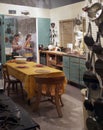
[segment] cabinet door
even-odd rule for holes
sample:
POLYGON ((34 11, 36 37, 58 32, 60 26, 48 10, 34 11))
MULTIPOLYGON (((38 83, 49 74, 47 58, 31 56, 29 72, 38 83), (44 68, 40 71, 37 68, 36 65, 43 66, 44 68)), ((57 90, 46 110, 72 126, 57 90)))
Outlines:
POLYGON ((86 70, 85 63, 85 59, 80 59, 80 84, 83 85, 84 85, 83 76, 83 75, 86 70))
POLYGON ((69 66, 70 68, 69 60, 69 56, 63 56, 63 70, 68 81, 69 79, 69 72, 70 74, 69 69, 70 71, 69 66))
POLYGON ((66 66, 64 67, 69 67, 70 66, 69 63, 69 56, 63 56, 63 67, 66 66))
MULTIPOLYGON (((73 59, 74 61, 74 57, 72 60, 71 58, 70 67, 70 81, 72 81, 79 84, 79 62, 72 62, 73 59)), ((79 58, 78 58, 75 60, 79 61, 79 58)))
POLYGON ((50 42, 50 37, 49 39, 50 33, 50 19, 48 18, 39 18, 37 19, 38 21, 38 25, 37 23, 38 27, 37 25, 38 31, 38 44, 43 44, 44 47, 47 47, 50 42))
POLYGON ((63 72, 64 72, 67 79, 68 80, 69 80, 69 76, 70 78, 69 73, 69 68, 67 67, 63 67, 63 72))
POLYGON ((70 66, 70 81, 72 81, 79 84, 79 64, 73 63, 71 63, 70 66))

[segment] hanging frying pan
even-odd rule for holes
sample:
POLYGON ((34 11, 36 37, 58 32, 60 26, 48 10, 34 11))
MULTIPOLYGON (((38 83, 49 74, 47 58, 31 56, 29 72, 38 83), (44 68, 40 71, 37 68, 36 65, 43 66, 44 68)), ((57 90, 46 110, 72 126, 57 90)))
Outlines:
POLYGON ((85 61, 85 65, 88 70, 92 70, 93 69, 91 61, 92 63, 91 59, 92 61, 92 55, 93 55, 92 53, 90 57, 90 52, 88 52, 88 57, 86 63, 85 61))
POLYGON ((102 37, 103 37, 103 20, 99 25, 99 32, 102 37))
POLYGON ((88 48, 89 50, 94 44, 95 43, 93 38, 92 35, 91 23, 89 21, 88 27, 88 31, 86 35, 84 37, 84 42, 88 48))
POLYGON ((92 88, 93 90, 97 90, 97 89, 99 85, 99 81, 96 75, 93 71, 92 62, 94 57, 94 53, 92 52, 90 60, 90 64, 89 62, 90 66, 88 67, 92 67, 92 69, 90 68, 84 72, 83 76, 83 80, 85 84, 88 88, 92 88))

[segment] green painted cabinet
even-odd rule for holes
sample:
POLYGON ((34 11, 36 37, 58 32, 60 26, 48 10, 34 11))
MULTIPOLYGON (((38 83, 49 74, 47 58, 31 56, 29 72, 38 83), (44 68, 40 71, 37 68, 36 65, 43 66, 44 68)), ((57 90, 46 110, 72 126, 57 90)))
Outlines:
POLYGON ((4 20, 4 15, 0 15, 0 24, 1 22, 0 29, 0 54, 1 52, 0 57, 0 63, 3 64, 6 62, 5 48, 5 32, 4 27, 5 29, 4 20))
POLYGON ((85 60, 86 59, 80 59, 80 84, 83 85, 84 85, 83 76, 84 72, 86 71, 85 60))
POLYGON ((37 25, 39 26, 37 26, 38 30, 38 44, 43 44, 44 48, 45 47, 49 46, 47 45, 50 44, 50 19, 48 18, 39 18, 37 19, 38 23, 37 25))
POLYGON ((70 75, 70 79, 69 80, 74 82, 78 84, 79 84, 79 58, 74 57, 70 57, 70 73, 69 71, 70 75))
POLYGON ((69 70, 70 65, 69 58, 68 56, 63 56, 63 70, 65 74, 66 78, 67 76, 68 81, 70 76, 69 77, 69 72, 70 68, 69 70))
POLYGON ((85 64, 85 59, 83 59, 79 57, 68 56, 64 55, 66 56, 63 56, 63 70, 65 74, 65 76, 66 76, 68 80, 81 85, 84 85, 83 79, 83 75, 86 69, 85 64))

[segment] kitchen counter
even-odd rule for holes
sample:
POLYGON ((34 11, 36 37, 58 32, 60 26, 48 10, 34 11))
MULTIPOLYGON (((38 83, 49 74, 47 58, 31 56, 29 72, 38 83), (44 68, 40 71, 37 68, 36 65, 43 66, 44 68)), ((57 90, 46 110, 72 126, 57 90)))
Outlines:
POLYGON ((42 64, 52 67, 62 70, 65 74, 65 77, 66 75, 68 81, 71 81, 77 84, 81 84, 78 86, 83 85, 84 87, 83 76, 83 75, 86 70, 85 64, 86 60, 86 56, 84 55, 80 55, 76 53, 68 53, 56 51, 42 51, 44 50, 40 51, 42 50, 39 51, 40 59, 40 64, 42 64))

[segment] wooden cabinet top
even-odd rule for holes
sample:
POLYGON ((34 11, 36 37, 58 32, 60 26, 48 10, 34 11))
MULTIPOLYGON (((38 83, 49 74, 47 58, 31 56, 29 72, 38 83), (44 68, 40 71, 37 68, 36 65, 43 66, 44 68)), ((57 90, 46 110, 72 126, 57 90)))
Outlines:
POLYGON ((77 54, 69 53, 62 52, 58 51, 47 51, 39 50, 40 53, 52 54, 64 56, 69 56, 76 57, 84 59, 86 59, 86 56, 77 54))

